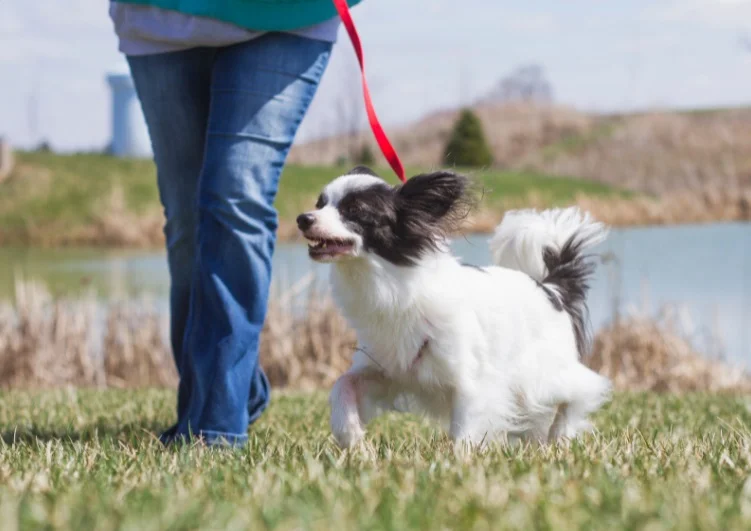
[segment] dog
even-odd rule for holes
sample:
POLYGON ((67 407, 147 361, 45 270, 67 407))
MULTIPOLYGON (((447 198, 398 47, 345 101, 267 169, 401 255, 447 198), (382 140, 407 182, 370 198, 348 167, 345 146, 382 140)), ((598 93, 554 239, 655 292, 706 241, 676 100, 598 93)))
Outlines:
POLYGON ((453 441, 476 446, 488 441, 526 441, 543 443, 574 437, 592 428, 587 417, 609 399, 611 383, 581 363, 591 345, 585 296, 595 263, 584 251, 606 239, 606 227, 575 207, 538 212, 529 210, 507 212, 489 243, 494 265, 482 267, 465 265, 449 251, 449 236, 468 214, 474 187, 468 177, 448 171, 417 175, 398 187, 391 186, 366 167, 358 167, 325 186, 313 210, 300 214, 296 221, 303 236, 309 241, 309 257, 318 262, 331 263, 331 284, 335 303, 357 335, 358 344, 349 370, 336 381, 330 395, 332 433, 340 446, 350 448, 362 440, 367 423, 385 410, 426 414, 443 423, 453 441))

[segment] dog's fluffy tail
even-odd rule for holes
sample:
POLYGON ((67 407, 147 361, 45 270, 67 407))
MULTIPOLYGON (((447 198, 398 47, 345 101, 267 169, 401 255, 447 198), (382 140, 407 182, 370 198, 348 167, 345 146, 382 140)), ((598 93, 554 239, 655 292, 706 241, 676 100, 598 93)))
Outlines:
POLYGON ((540 212, 533 210, 510 211, 505 216, 490 242, 490 248, 495 265, 522 271, 541 284, 558 310, 567 310, 573 322, 579 352, 582 356, 588 349, 587 310, 585 302, 589 281, 595 265, 585 251, 603 241, 607 234, 606 226, 592 219, 589 213, 583 213, 576 206, 564 209, 553 209, 540 212))
POLYGON ((556 268, 584 260, 583 251, 603 241, 607 232, 605 226, 601 223, 594 221, 588 213, 582 213, 576 206, 564 209, 553 209, 540 212, 533 210, 519 210, 507 212, 490 242, 490 248, 494 263, 499 266, 522 271, 538 282, 544 283, 556 268))

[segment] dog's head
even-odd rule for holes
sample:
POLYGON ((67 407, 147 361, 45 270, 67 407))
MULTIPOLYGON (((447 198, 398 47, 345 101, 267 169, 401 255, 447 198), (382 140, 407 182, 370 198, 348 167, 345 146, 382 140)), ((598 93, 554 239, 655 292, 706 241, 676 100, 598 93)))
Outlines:
POLYGON ((413 265, 425 252, 438 249, 445 243, 447 235, 454 230, 469 211, 469 181, 467 177, 446 171, 417 175, 400 186, 394 187, 389 185, 368 168, 358 167, 347 174, 336 179, 324 188, 314 210, 301 214, 297 219, 298 228, 309 242, 309 254, 314 260, 325 262, 360 258, 372 253, 396 265, 413 265))

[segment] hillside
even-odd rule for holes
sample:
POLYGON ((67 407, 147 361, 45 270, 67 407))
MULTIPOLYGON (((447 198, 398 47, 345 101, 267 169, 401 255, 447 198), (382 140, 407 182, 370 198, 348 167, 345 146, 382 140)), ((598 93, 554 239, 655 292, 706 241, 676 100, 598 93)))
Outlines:
MULTIPOLYGON (((564 107, 512 105, 482 105, 474 108, 483 123, 497 165, 501 168, 531 171, 560 176, 575 176, 651 194, 663 194, 687 189, 704 192, 716 190, 747 190, 751 185, 751 108, 685 112, 662 112, 615 116, 592 115, 564 107)), ((458 110, 433 114, 409 126, 392 131, 393 140, 406 164, 435 167, 440 164, 442 150, 458 110)), ((351 141, 349 135, 320 140, 295 147, 290 160, 299 164, 332 164, 346 154, 351 141)), ((368 132, 362 132, 359 141, 371 143, 377 151, 368 132)))
MULTIPOLYGON (((617 116, 590 115, 566 108, 486 105, 477 108, 498 167, 466 171, 479 181, 484 193, 481 205, 464 229, 468 231, 487 231, 496 224, 508 208, 578 204, 609 224, 621 225, 751 220, 751 109, 640 114, 617 116)), ((157 194, 155 170, 151 161, 122 160, 100 155, 63 155, 19 152, 16 156, 18 163, 9 177, 0 184, 0 244, 156 246, 161 244, 163 217, 157 194)), ((297 213, 311 206, 323 185, 349 168, 352 163, 336 166, 354 144, 348 137, 334 137, 294 147, 284 174, 276 205, 280 213, 280 238, 293 239, 297 233, 294 223, 297 213)), ((408 175, 439 167, 442 150, 457 111, 436 113, 412 125, 392 132, 393 138, 408 169, 408 175)), ((364 131, 354 145, 373 141, 364 131)), ((396 183, 389 169, 381 174, 396 183)))
MULTIPOLYGON (((154 164, 144 160, 125 160, 96 154, 63 155, 21 152, 17 154, 17 164, 9 178, 0 183, 0 245, 41 245, 45 246, 76 245, 159 246, 162 241, 163 214, 159 203, 154 164)), ((568 204, 583 196, 595 200, 623 197, 624 193, 610 186, 582 179, 550 177, 537 172, 492 170, 474 173, 484 191, 482 209, 468 230, 487 230, 497 222, 505 209, 532 204, 543 206, 568 204)), ((284 171, 276 204, 280 214, 280 235, 282 239, 293 239, 297 234, 294 220, 301 211, 312 207, 323 186, 348 168, 288 165, 284 171)), ((381 174, 396 183, 392 174, 385 169, 381 174)), ((410 174, 418 173, 420 169, 411 167, 410 174)))

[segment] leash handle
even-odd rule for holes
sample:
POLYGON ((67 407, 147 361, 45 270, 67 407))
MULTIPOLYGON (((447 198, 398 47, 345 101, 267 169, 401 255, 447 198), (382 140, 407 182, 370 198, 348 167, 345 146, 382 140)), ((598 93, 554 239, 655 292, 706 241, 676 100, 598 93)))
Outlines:
POLYGON ((369 123, 376 140, 381 151, 398 177, 402 182, 406 182, 405 172, 401 161, 395 149, 392 145, 378 119, 372 102, 365 74, 364 59, 361 42, 353 20, 346 0, 332 0, 341 19, 346 29, 356 54, 360 66, 362 83, 365 105, 369 123))

